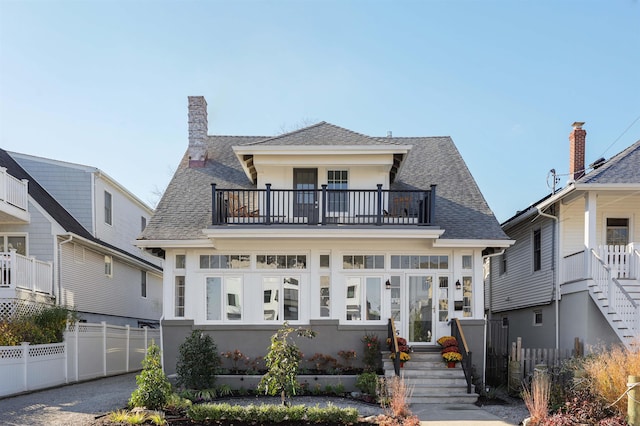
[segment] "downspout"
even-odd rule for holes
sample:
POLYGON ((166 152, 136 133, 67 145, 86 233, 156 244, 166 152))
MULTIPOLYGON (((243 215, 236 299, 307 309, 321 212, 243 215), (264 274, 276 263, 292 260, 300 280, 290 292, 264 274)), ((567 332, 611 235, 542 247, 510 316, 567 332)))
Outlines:
POLYGON ((556 260, 555 245, 556 247, 556 228, 558 225, 559 220, 558 217, 545 213, 537 206, 538 215, 549 218, 554 220, 554 225, 552 229, 552 265, 551 265, 553 273, 552 274, 552 284, 554 289, 555 297, 555 317, 556 321, 555 328, 555 348, 559 350, 559 281, 556 276, 557 275, 556 260))
POLYGON ((61 295, 61 270, 60 266, 61 260, 61 255, 62 245, 63 245, 72 241, 73 239, 73 235, 69 235, 68 239, 64 240, 63 241, 58 243, 58 261, 56 262, 57 266, 57 275, 56 273, 58 295, 57 299, 58 303, 56 303, 60 306, 62 300, 61 295))

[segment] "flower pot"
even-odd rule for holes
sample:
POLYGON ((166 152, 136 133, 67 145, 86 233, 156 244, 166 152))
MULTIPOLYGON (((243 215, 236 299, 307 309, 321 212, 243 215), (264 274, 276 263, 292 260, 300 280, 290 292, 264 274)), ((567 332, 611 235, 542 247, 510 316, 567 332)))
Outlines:
POLYGON ((406 364, 404 362, 400 362, 400 368, 404 368, 404 364, 406 364))
POLYGON ((455 368, 456 364, 456 362, 452 361, 448 362, 447 363, 447 367, 450 368, 455 368))

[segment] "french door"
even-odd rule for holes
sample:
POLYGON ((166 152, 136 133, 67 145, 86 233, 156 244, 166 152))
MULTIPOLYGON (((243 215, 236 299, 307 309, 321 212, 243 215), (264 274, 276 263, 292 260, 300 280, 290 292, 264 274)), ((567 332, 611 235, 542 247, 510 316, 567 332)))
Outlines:
POLYGON ((296 191, 293 209, 294 216, 298 218, 306 218, 307 224, 318 224, 319 218, 318 198, 317 189, 317 176, 318 172, 316 168, 310 169, 297 168, 293 170, 293 187, 296 191))

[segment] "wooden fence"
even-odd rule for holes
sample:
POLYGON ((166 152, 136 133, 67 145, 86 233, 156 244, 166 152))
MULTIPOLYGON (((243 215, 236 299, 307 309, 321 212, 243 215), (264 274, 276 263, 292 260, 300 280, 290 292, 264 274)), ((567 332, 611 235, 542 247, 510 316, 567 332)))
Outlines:
POLYGON ((576 353, 581 354, 578 342, 576 342, 576 348, 572 349, 538 348, 522 348, 522 343, 521 338, 517 338, 517 342, 512 342, 509 366, 509 392, 518 392, 522 388, 522 384, 530 379, 536 369, 543 369, 549 371, 557 379, 561 376, 563 363, 567 360, 571 359, 576 353))

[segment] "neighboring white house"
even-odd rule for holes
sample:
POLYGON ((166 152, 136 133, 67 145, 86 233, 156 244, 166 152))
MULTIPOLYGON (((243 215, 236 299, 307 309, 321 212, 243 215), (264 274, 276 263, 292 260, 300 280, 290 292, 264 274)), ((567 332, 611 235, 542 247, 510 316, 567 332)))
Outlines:
POLYGON ((285 321, 295 325, 312 326, 319 334, 311 343, 301 342, 304 352, 312 346, 334 356, 339 350, 360 349, 365 332, 386 336, 388 319, 394 318, 400 333, 414 348, 434 346, 439 336, 451 334, 450 319, 461 318, 469 339, 478 341, 481 354, 484 309, 482 255, 487 247, 505 247, 511 244, 499 225, 450 137, 370 137, 324 122, 276 137, 254 136, 209 136, 205 98, 189 97, 189 147, 137 246, 156 251, 165 258, 163 347, 166 372, 174 372, 177 347, 194 328, 211 332, 221 351, 238 349, 249 356, 265 355, 271 334, 285 321))
POLYGON ((627 345, 640 335, 640 173, 640 140, 608 160, 600 159, 585 168, 585 146, 586 132, 582 127, 583 123, 575 123, 570 136, 570 180, 564 188, 543 198, 503 223, 502 228, 517 243, 502 254, 491 258, 491 267, 486 286, 487 309, 492 318, 501 318, 508 326, 511 340, 521 336, 526 347, 557 347, 572 350, 577 338, 585 349, 600 344, 623 343, 627 345))
POLYGON ((162 272, 161 261, 136 247, 132 243, 143 230, 153 211, 123 187, 101 171, 92 167, 0 150, 0 270, 0 315, 5 317, 17 311, 32 311, 42 304, 54 304, 75 308, 83 321, 94 322, 104 321, 116 325, 158 325, 162 310, 162 272))

